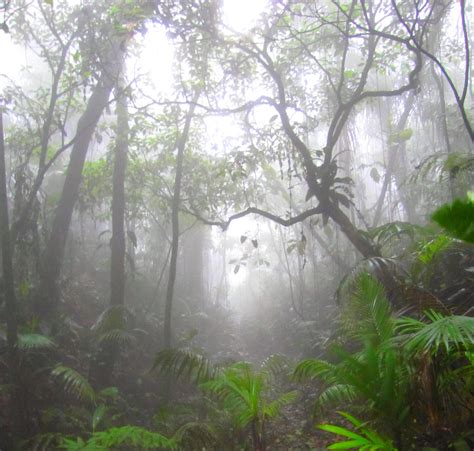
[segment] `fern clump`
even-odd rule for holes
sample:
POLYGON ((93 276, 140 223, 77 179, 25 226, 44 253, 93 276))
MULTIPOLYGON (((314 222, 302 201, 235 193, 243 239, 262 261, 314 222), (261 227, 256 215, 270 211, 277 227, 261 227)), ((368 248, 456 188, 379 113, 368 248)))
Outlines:
POLYGON ((59 447, 68 451, 102 451, 116 449, 119 447, 126 447, 126 449, 148 450, 155 449, 178 449, 175 440, 166 437, 158 433, 136 426, 126 425, 126 426, 111 428, 104 431, 96 432, 86 441, 81 438, 69 439, 71 438, 63 438, 59 447))

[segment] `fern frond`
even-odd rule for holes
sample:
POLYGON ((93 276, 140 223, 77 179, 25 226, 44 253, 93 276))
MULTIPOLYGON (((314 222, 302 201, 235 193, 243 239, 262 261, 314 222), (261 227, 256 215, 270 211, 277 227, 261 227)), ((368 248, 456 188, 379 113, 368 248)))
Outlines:
POLYGON ((221 369, 213 364, 209 359, 191 350, 185 349, 171 349, 162 350, 156 355, 152 370, 157 370, 161 372, 171 374, 175 377, 188 381, 193 381, 199 383, 211 379, 220 373, 221 369))
POLYGON ((62 381, 65 392, 70 393, 78 399, 81 400, 87 400, 93 402, 95 401, 96 397, 95 391, 85 377, 77 371, 72 368, 58 364, 53 370, 51 374, 62 381))
POLYGON ((202 422, 187 422, 178 428, 178 429, 173 435, 173 439, 177 444, 180 449, 205 449, 214 447, 218 438, 215 428, 211 424, 202 422))
POLYGON ((319 378, 326 381, 333 376, 337 368, 337 366, 326 361, 317 359, 305 359, 298 363, 294 371, 293 376, 296 380, 300 381, 307 380, 313 380, 319 378))
POLYGON ((94 433, 90 439, 86 442, 87 449, 95 450, 110 449, 117 449, 120 447, 126 447, 126 449, 130 449, 134 448, 143 450, 159 448, 170 449, 177 449, 175 440, 166 437, 158 433, 136 426, 127 425, 122 427, 117 427, 94 433))
POLYGON ((27 351, 39 349, 51 349, 57 346, 55 342, 47 336, 39 334, 33 333, 26 333, 22 334, 18 334, 18 338, 17 345, 18 349, 23 351, 27 351))

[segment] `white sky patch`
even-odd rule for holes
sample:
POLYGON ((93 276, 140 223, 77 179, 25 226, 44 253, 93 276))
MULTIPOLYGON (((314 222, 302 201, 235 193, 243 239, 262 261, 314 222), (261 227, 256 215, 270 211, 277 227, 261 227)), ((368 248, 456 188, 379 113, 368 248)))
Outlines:
POLYGON ((148 75, 155 91, 157 90, 163 93, 168 93, 172 91, 173 79, 173 69, 174 49, 167 36, 165 28, 158 26, 150 26, 147 32, 141 39, 143 46, 141 52, 131 65, 135 75, 143 73, 148 75))
POLYGON ((267 0, 224 0, 223 9, 223 21, 226 26, 237 32, 245 32, 254 26, 259 16, 263 11, 267 3, 267 0))
MULTIPOLYGON (((0 56, 3 63, 0 70, 0 74, 4 75, 18 82, 19 75, 22 66, 26 64, 25 54, 20 46, 13 44, 13 43, 9 34, 0 31, 0 56)), ((9 84, 3 76, 0 79, 0 89, 2 89, 9 84)))

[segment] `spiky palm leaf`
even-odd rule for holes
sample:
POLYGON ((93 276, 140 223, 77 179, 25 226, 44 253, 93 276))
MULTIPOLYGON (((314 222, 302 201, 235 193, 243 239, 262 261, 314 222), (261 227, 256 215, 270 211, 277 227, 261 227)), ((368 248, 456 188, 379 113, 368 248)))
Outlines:
POLYGON ((96 398, 96 393, 85 377, 77 371, 72 368, 58 364, 52 371, 52 376, 58 379, 63 383, 65 392, 70 393, 78 399, 81 400, 87 400, 91 402, 94 402, 96 398))

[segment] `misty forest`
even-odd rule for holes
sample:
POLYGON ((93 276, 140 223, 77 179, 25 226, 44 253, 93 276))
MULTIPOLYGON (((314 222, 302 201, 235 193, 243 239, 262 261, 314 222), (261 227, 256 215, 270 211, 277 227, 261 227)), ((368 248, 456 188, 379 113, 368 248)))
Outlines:
POLYGON ((474 450, 474 117, 472 2, 458 0, 2 0, 0 10, 0 450, 329 450, 474 450))

